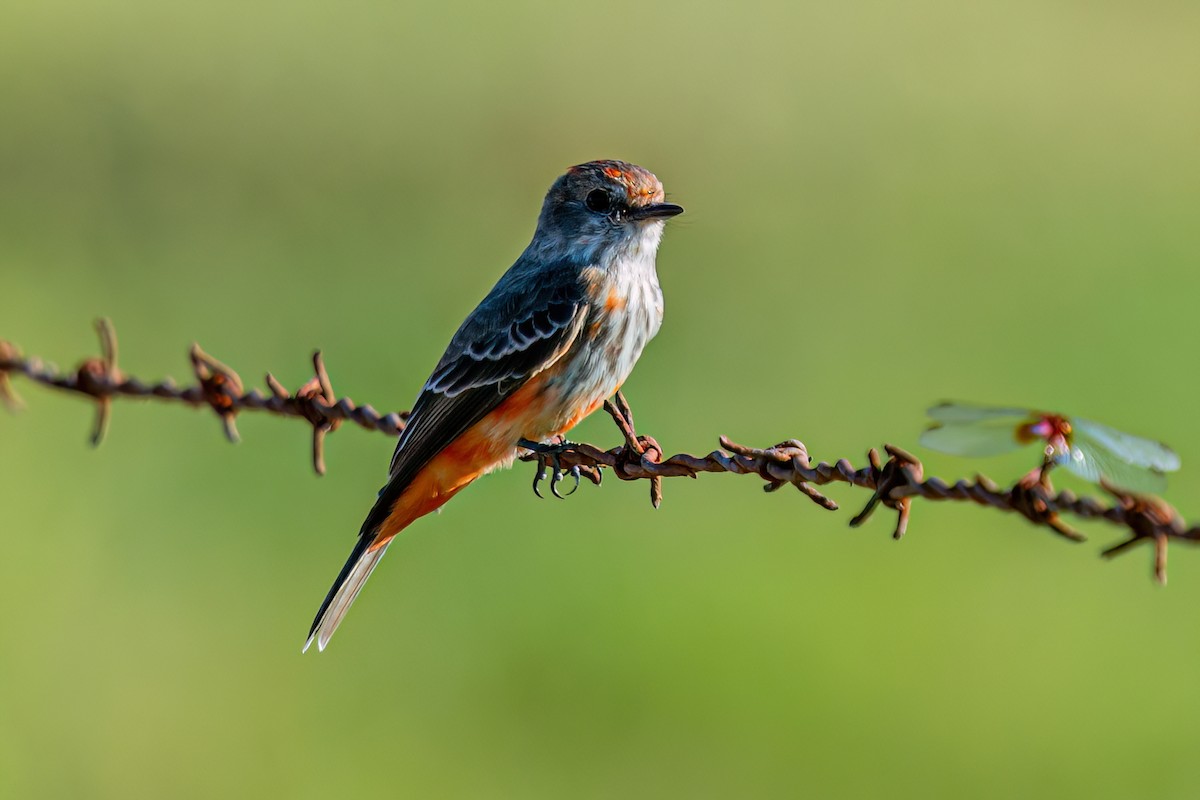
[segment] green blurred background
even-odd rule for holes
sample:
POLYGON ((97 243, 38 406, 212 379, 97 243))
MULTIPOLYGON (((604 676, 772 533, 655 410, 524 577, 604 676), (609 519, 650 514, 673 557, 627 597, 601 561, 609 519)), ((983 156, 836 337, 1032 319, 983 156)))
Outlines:
MULTIPOLYGON (((123 367, 140 376, 186 378, 186 348, 193 339, 258 385, 267 369, 293 388, 305 379, 309 350, 323 347, 338 391, 385 410, 407 408, 454 328, 526 244, 545 188, 568 164, 611 156, 647 165, 689 213, 671 224, 658 260, 667 303, 665 326, 626 387, 640 426, 673 451, 707 452, 721 433, 757 446, 799 436, 819 458, 852 457, 886 440, 914 447, 926 404, 944 397, 1053 407, 1174 443, 1187 466, 1167 495, 1186 514, 1200 514, 1195 364, 1200 142, 1200 5, 1174 2, 614 3, 570 9, 558 3, 123 3, 11 2, 0 16, 0 335, 66 367, 96 350, 90 321, 108 314, 121 334, 123 367)), ((330 439, 328 477, 311 474, 302 424, 245 416, 240 447, 225 443, 211 415, 152 404, 122 403, 98 452, 84 445, 91 411, 79 401, 20 384, 28 410, 0 417, 0 606, 0 795, 7 797, 1194 797, 1200 553, 1176 547, 1169 589, 1152 585, 1148 549, 1105 564, 1096 555, 1121 533, 1091 524, 1092 542, 1072 546, 1013 517, 968 506, 920 504, 900 545, 883 514, 859 531, 845 526, 865 492, 833 487, 845 510, 826 514, 792 491, 763 497, 757 480, 727 476, 667 482, 664 507, 652 512, 643 483, 585 486, 567 502, 534 499, 529 466, 490 477, 403 535, 325 655, 299 655, 305 632, 386 472, 392 441, 353 428, 330 439)), ((982 469, 1001 481, 1018 476, 1032 455, 978 463, 925 453, 928 471, 952 479, 982 469)), ((599 415, 577 430, 578 438, 613 446, 617 432, 599 415)))

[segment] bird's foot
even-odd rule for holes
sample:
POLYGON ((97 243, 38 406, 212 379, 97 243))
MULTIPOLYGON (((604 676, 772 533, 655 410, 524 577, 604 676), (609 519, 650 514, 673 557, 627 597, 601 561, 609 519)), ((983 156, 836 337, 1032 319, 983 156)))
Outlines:
POLYGON ((547 467, 550 467, 550 491, 556 498, 563 499, 576 491, 580 484, 581 468, 577 465, 565 470, 562 467, 560 455, 576 445, 560 436, 557 443, 541 443, 523 439, 518 441, 519 446, 529 450, 536 455, 538 467, 532 485, 533 491, 539 498, 543 497, 540 491, 540 483, 547 478, 547 467), (574 481, 572 489, 564 495, 559 492, 558 486, 565 474, 570 474, 574 481))

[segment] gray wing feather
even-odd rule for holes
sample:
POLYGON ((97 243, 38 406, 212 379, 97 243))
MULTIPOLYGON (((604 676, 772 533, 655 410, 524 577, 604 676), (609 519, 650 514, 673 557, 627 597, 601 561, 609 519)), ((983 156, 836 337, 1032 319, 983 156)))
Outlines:
POLYGON ((546 356, 556 350, 567 332, 573 333, 585 304, 582 289, 573 274, 570 281, 547 282, 529 292, 519 292, 515 309, 510 297, 490 295, 461 326, 425 386, 424 391, 452 397, 470 389, 528 376, 534 370, 545 365, 546 356))
POLYGON ((481 419, 533 375, 555 362, 570 348, 586 318, 588 305, 579 269, 569 263, 535 268, 520 260, 459 327, 416 402, 392 460, 389 479, 362 530, 371 532, 386 518, 399 495, 425 464, 449 443, 481 419))

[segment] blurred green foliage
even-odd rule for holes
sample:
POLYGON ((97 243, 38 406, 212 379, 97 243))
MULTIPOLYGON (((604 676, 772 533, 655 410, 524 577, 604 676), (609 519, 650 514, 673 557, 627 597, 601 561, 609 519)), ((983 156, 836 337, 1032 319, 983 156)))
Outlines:
MULTIPOLYGON (((1199 515, 1196 331, 1200 5, 1172 2, 615 3, 577 8, 548 3, 15 3, 0 10, 0 334, 65 365, 94 350, 90 319, 111 315, 123 340, 123 366, 141 376, 184 375, 191 339, 251 377, 270 369, 293 388, 305 378, 309 349, 323 347, 338 391, 386 410, 407 407, 459 321, 526 244, 544 189, 570 163, 619 156, 653 169, 689 214, 670 224, 658 264, 667 298, 666 324, 626 388, 640 425, 672 451, 712 449, 719 432, 758 446, 800 436, 819 458, 853 457, 886 440, 913 447, 926 404, 945 397, 1052 407, 1174 443, 1185 462, 1167 498, 1199 515)), ((1120 534, 1092 524, 1092 543, 1072 546, 1011 516, 962 506, 918 504, 908 538, 895 545, 884 517, 855 532, 793 492, 762 496, 755 480, 726 476, 667 482, 664 507, 651 512, 643 483, 584 487, 566 503, 534 499, 529 466, 487 478, 402 537, 325 655, 299 656, 305 631, 384 475, 392 442, 348 428, 330 439, 328 477, 312 476, 301 424, 246 417, 241 446, 229 446, 208 414, 124 402, 101 450, 85 447, 90 412, 81 402, 25 386, 26 413, 0 417, 0 602, 6 610, 0 665, 0 797, 1193 797, 1200 553, 1175 548, 1169 589, 1152 586, 1148 550, 1101 564, 1095 553, 1120 534)), ((929 471, 951 479, 981 469, 1004 481, 1030 466, 1022 457, 977 463, 926 453, 929 471)), ((609 421, 594 417, 577 431, 587 441, 617 443, 609 421)), ((850 512, 866 495, 843 486, 832 491, 850 512)))

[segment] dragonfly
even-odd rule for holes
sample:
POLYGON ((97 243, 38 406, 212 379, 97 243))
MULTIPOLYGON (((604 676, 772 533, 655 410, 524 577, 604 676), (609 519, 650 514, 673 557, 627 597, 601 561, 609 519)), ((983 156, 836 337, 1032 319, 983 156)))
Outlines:
POLYGON ((1165 444, 1129 434, 1087 419, 1021 408, 979 406, 957 403, 943 403, 929 409, 927 413, 934 423, 919 436, 921 445, 952 455, 979 457, 1003 454, 1038 442, 1042 444, 1043 465, 1029 474, 1041 481, 1052 467, 1060 466, 1088 481, 1136 493, 1160 493, 1167 487, 1164 473, 1179 470, 1180 457, 1165 444))

